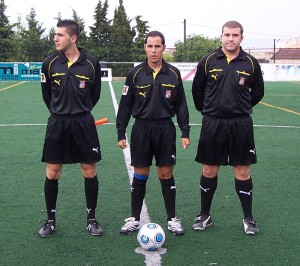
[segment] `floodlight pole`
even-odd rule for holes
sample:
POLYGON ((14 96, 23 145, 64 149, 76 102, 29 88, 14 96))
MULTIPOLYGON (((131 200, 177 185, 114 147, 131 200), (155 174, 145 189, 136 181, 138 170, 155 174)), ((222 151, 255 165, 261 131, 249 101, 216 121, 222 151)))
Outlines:
POLYGON ((186 19, 184 19, 184 62, 187 62, 187 52, 186 37, 186 19))
POLYGON ((276 58, 275 60, 276 46, 276 39, 274 39, 274 51, 273 60, 275 61, 273 61, 275 64, 276 58))

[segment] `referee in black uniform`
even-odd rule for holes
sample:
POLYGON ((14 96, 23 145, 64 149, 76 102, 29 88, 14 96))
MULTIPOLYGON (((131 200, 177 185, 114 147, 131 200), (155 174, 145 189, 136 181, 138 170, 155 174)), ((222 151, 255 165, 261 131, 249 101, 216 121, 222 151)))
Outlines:
POLYGON ((79 25, 75 21, 69 20, 62 20, 58 21, 54 39, 57 53, 46 58, 42 65, 41 82, 43 99, 50 112, 45 139, 42 161, 47 163, 46 170, 46 179, 44 185, 44 191, 47 213, 47 219, 37 234, 41 237, 46 237, 50 235, 54 232, 56 225, 56 205, 58 190, 58 180, 61 174, 62 168, 62 164, 67 164, 80 163, 84 180, 86 200, 87 218, 87 222, 86 227, 92 235, 102 235, 103 231, 95 218, 95 212, 97 204, 98 192, 98 182, 96 170, 96 162, 100 161, 101 155, 99 140, 94 120, 91 111, 98 101, 100 97, 101 85, 101 69, 98 60, 76 46, 80 33, 79 25))
POLYGON ((128 74, 124 86, 117 116, 118 146, 123 149, 127 147, 125 132, 131 116, 135 117, 135 122, 132 129, 131 138, 131 165, 134 166, 134 174, 131 186, 131 217, 127 218, 121 229, 121 234, 129 234, 138 229, 140 225, 140 215, 145 194, 147 180, 149 176, 152 163, 153 155, 155 157, 158 176, 160 180, 167 214, 168 226, 168 230, 177 235, 184 235, 184 230, 180 220, 175 215, 175 206, 176 190, 175 181, 173 175, 173 167, 176 163, 176 130, 171 118, 176 115, 179 127, 182 132, 181 140, 183 149, 190 145, 189 134, 189 115, 184 90, 180 73, 178 69, 172 66, 163 60, 162 56, 165 49, 165 39, 162 33, 157 31, 153 31, 148 33, 145 39, 144 46, 147 58, 143 63, 131 69, 128 74))
POLYGON ((196 109, 202 113, 203 117, 196 161, 203 164, 202 175, 200 179, 201 199, 201 207, 200 214, 196 217, 193 229, 197 231, 204 229, 212 224, 210 210, 214 193, 217 187, 218 173, 220 165, 232 165, 235 178, 235 189, 241 203, 244 218, 242 222, 245 233, 254 235, 259 232, 252 214, 252 193, 253 185, 249 165, 256 163, 256 152, 254 140, 253 125, 251 115, 252 109, 264 96, 264 84, 261 69, 257 59, 243 51, 240 45, 243 39, 243 28, 241 24, 235 21, 229 21, 223 25, 221 39, 222 46, 214 52, 203 57, 198 65, 192 88, 193 99, 196 109))

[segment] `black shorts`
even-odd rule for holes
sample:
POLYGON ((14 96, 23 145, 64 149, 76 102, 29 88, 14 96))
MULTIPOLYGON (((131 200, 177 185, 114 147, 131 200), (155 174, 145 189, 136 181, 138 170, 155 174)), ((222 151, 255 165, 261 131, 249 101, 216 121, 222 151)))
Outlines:
POLYGON ((151 166, 153 157, 155 158, 156 162, 156 166, 171 166, 176 164, 176 129, 171 119, 160 121, 155 121, 147 122, 137 119, 132 128, 131 137, 131 165, 138 168, 151 166))
POLYGON ((49 116, 43 151, 43 155, 41 161, 43 162, 59 164, 84 163, 94 163, 101 160, 101 153, 99 140, 93 116, 89 113, 81 115, 62 116, 52 114, 50 117, 49 116))
POLYGON ((245 116, 231 119, 223 118, 219 118, 204 116, 202 120, 202 126, 198 146, 197 154, 195 160, 200 163, 208 165, 248 165, 256 163, 257 159, 254 138, 253 122, 251 116, 245 116))

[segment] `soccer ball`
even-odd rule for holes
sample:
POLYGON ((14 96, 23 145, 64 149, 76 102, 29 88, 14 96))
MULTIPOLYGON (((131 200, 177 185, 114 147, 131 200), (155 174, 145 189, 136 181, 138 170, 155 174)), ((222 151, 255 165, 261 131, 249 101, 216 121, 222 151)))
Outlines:
POLYGON ((164 231, 161 226, 155 223, 145 223, 139 230, 137 235, 137 239, 140 245, 144 250, 151 251, 155 251, 159 249, 164 244, 165 240, 165 235, 164 231))
POLYGON ((137 239, 140 245, 144 250, 151 251, 155 251, 159 249, 164 244, 165 240, 165 235, 164 231, 161 226, 155 223, 145 223, 139 230, 137 235, 137 239))

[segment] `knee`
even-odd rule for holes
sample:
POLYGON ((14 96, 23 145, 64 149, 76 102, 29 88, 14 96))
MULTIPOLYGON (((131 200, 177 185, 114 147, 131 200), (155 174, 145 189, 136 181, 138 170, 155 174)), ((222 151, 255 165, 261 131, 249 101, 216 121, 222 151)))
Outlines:
POLYGON ((96 164, 81 164, 81 168, 83 176, 87 178, 94 178, 97 174, 96 168, 96 164))
POLYGON ((234 174, 236 179, 244 181, 249 179, 250 177, 250 170, 249 166, 236 166, 234 167, 233 168, 234 174))
POLYGON ((149 176, 150 174, 150 167, 144 167, 140 168, 134 167, 134 175, 143 176, 149 176))
POLYGON ((161 179, 168 179, 172 177, 173 175, 173 166, 169 166, 171 167, 158 167, 158 177, 161 179))
POLYGON ((48 164, 46 168, 46 175, 49 180, 52 180, 59 179, 60 175, 61 175, 62 167, 61 165, 50 165, 48 164))
POLYGON ((204 176, 208 178, 212 178, 216 176, 217 176, 219 168, 219 166, 215 166, 203 165, 202 171, 203 175, 204 176))

